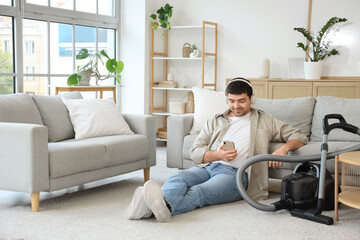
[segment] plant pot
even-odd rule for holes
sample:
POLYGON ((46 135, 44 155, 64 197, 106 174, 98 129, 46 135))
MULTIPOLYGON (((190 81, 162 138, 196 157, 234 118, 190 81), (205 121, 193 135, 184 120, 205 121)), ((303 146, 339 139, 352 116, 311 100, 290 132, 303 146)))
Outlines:
POLYGON ((77 84, 77 86, 89 86, 90 84, 91 71, 87 71, 79 73, 80 77, 81 75, 81 79, 80 83, 77 84))
POLYGON ((304 73, 305 79, 321 79, 323 64, 323 62, 319 61, 321 62, 304 62, 304 73))

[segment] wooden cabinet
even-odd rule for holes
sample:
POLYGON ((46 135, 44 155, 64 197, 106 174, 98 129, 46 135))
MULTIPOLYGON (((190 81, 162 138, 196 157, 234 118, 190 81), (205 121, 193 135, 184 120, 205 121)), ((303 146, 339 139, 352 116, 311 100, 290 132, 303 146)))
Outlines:
POLYGON ((360 77, 324 77, 324 79, 315 80, 297 79, 288 79, 254 78, 249 78, 249 79, 254 87, 255 93, 258 97, 263 98, 280 99, 298 97, 312 96, 316 98, 318 96, 331 96, 347 98, 360 98, 360 77))

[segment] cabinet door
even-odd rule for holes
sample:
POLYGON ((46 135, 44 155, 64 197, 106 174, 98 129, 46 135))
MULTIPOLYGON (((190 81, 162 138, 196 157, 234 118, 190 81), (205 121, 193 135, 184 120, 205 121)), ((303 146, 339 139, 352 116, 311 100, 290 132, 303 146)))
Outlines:
POLYGON ((330 96, 346 98, 360 98, 360 83, 358 82, 341 82, 341 80, 338 81, 340 82, 314 82, 313 90, 313 95, 314 97, 321 96, 330 96))
POLYGON ((312 82, 269 82, 269 90, 268 97, 274 99, 294 98, 299 97, 312 96, 312 82))
POLYGON ((268 93, 268 86, 266 81, 252 81, 252 85, 254 89, 254 95, 255 93, 256 97, 263 98, 268 98, 267 91, 268 93))

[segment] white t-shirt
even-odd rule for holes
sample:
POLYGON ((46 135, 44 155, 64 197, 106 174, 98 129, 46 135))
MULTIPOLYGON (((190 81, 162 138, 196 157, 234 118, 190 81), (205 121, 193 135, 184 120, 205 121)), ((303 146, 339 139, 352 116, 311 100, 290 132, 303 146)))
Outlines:
MULTIPOLYGON (((242 162, 248 158, 248 156, 250 145, 250 112, 246 115, 241 117, 229 117, 229 127, 223 138, 223 141, 233 141, 236 149, 237 149, 237 157, 233 160, 229 162, 221 160, 217 161, 213 162, 231 166, 235 168, 238 168, 242 162)), ((217 150, 219 150, 220 146, 219 147, 217 150)))

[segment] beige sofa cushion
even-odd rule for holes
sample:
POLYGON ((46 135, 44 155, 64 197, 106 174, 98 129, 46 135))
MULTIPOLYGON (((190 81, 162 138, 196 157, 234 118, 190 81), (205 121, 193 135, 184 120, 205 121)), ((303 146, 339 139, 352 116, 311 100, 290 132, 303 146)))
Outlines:
POLYGON ((54 96, 32 95, 33 99, 41 115, 42 120, 44 124, 48 129, 48 142, 55 142, 64 140, 74 138, 75 135, 72 123, 71 122, 68 111, 61 99, 61 96, 65 96, 72 99, 81 99, 82 95, 78 92, 72 92, 54 96))

